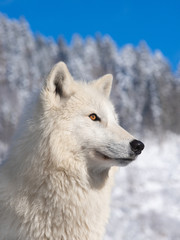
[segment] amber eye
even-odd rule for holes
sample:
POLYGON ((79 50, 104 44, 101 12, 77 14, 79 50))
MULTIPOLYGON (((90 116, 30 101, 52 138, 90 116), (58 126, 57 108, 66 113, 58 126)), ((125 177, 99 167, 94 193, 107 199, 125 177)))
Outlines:
POLYGON ((93 113, 89 115, 90 119, 93 121, 101 121, 101 119, 94 113, 93 113))

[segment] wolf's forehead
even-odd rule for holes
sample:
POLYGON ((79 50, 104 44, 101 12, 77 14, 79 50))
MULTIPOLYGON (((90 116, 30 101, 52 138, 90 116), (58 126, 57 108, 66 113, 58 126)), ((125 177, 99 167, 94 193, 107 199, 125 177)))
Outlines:
POLYGON ((83 84, 83 83, 79 85, 79 86, 76 90, 75 95, 74 93, 75 98, 85 104, 92 104, 99 105, 99 103, 103 104, 103 103, 107 104, 110 103, 109 99, 101 92, 97 89, 89 84, 83 84))
POLYGON ((97 111, 102 114, 111 114, 114 112, 114 108, 110 100, 101 92, 97 89, 88 84, 82 84, 77 89, 72 98, 73 103, 71 103, 77 107, 74 108, 84 108, 94 111, 92 110, 97 111))

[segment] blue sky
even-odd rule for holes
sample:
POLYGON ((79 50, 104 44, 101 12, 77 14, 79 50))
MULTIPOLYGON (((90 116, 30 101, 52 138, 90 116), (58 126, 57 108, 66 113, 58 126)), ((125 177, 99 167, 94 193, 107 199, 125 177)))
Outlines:
POLYGON ((45 0, 0 0, 0 12, 4 13, 11 18, 18 18, 23 15, 29 23, 33 32, 42 34, 46 36, 51 36, 57 39, 59 35, 63 35, 66 40, 69 43, 74 33, 79 33, 82 37, 93 36, 98 32, 102 34, 109 34, 117 44, 120 47, 128 43, 130 43, 136 46, 141 40, 145 40, 152 50, 160 49, 164 55, 168 58, 173 68, 176 69, 177 64, 180 60, 180 0, 152 0, 148 1, 142 0, 113 0, 109 1, 105 0, 93 0, 89 1, 81 0, 53 0, 49 1, 45 0))

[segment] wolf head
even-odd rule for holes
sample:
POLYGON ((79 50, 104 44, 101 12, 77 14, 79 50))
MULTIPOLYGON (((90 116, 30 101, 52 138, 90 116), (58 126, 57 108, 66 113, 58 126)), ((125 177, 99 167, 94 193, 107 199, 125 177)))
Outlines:
POLYGON ((63 152, 74 154, 76 158, 85 159, 87 165, 89 169, 97 170, 110 168, 112 166, 124 166, 132 162, 140 154, 144 147, 143 143, 137 140, 130 134, 121 127, 118 123, 118 119, 113 106, 109 98, 111 90, 113 76, 109 74, 88 83, 78 81, 74 81, 64 62, 60 62, 54 66, 47 78, 42 94, 44 105, 44 109, 47 115, 52 119, 53 130, 51 134, 51 146, 56 155, 59 154, 59 158, 63 158, 63 152))

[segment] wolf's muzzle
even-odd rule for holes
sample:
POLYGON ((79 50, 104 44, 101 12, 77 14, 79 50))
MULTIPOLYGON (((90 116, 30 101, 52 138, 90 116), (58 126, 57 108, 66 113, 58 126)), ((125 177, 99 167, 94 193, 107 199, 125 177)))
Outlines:
POLYGON ((134 139, 136 140, 134 140, 130 142, 131 150, 137 155, 141 154, 141 153, 145 146, 144 145, 141 141, 134 139))

